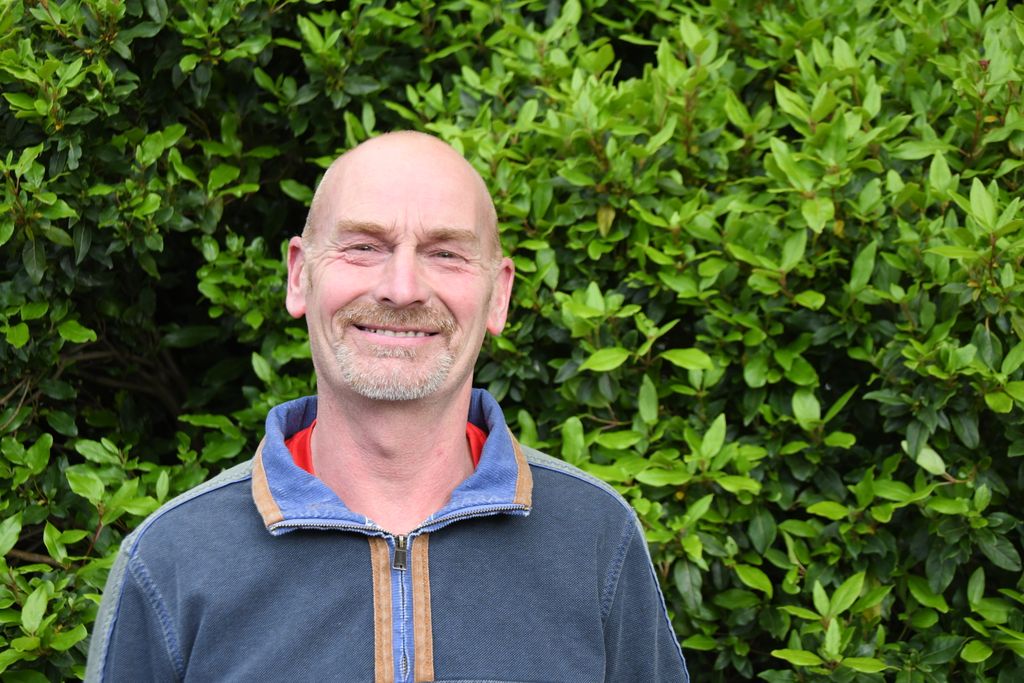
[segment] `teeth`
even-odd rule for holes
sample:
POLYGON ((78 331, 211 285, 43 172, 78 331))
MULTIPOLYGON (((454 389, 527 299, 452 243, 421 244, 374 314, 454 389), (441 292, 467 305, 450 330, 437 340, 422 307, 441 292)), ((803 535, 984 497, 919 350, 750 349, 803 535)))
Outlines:
POLYGON ((397 331, 382 329, 365 328, 365 330, 372 333, 390 337, 424 337, 429 336, 428 333, 417 331, 397 331))

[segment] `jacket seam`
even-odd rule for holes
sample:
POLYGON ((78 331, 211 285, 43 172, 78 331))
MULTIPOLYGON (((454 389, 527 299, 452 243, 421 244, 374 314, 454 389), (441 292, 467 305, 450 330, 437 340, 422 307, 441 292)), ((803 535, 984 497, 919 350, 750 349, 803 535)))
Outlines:
POLYGON ((251 459, 222 472, 204 483, 175 497, 161 506, 125 539, 123 550, 130 558, 136 558, 136 549, 146 531, 157 521, 169 512, 178 508, 196 498, 224 487, 243 482, 251 477, 253 460, 251 459))
POLYGON ((138 584, 151 608, 154 612, 160 624, 165 650, 179 680, 184 679, 185 671, 185 666, 179 643, 172 623, 172 619, 160 592, 141 559, 134 557, 128 562, 128 571, 138 584))
POLYGON ((633 509, 625 499, 612 487, 602 480, 568 463, 530 448, 523 446, 523 450, 530 465, 565 475, 586 483, 600 490, 618 503, 632 517, 635 513, 633 509))
POLYGON ((626 523, 620 535, 619 543, 614 554, 605 580, 600 603, 602 623, 606 623, 607 619, 611 612, 618 586, 619 578, 635 534, 637 527, 630 518, 626 523))

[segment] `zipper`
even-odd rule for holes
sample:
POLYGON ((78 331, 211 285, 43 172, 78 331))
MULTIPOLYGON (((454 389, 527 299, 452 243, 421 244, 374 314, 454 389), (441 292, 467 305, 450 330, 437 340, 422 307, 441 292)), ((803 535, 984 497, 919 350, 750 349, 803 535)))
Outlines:
POLYGON ((273 524, 266 528, 272 532, 283 529, 292 529, 296 530, 307 529, 322 529, 342 531, 351 531, 360 533, 369 536, 383 536, 387 535, 385 531, 379 527, 372 525, 326 521, 306 520, 299 521, 289 520, 285 520, 273 524))
POLYGON ((395 535, 395 547, 394 556, 392 564, 392 568, 396 570, 403 571, 407 569, 408 551, 408 535, 395 535))
POLYGON ((451 524, 465 519, 489 516, 504 513, 513 513, 528 512, 530 508, 521 504, 513 505, 496 505, 468 512, 456 512, 446 515, 420 527, 416 532, 421 532, 432 533, 451 524))

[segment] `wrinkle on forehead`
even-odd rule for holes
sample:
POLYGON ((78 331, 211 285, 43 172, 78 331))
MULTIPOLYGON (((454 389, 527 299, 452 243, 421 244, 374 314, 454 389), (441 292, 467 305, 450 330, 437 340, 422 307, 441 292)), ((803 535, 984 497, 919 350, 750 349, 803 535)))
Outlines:
POLYGON ((394 168, 397 175, 408 174, 410 168, 422 172, 426 182, 445 182, 471 194, 475 207, 477 230, 487 238, 494 261, 501 257, 501 250, 497 227, 497 216, 491 197, 481 176, 459 153, 438 138, 414 131, 399 131, 370 139, 337 158, 326 171, 314 195, 303 232, 304 242, 311 242, 311 237, 346 207, 337 207, 336 203, 347 183, 358 182, 367 168, 394 168))

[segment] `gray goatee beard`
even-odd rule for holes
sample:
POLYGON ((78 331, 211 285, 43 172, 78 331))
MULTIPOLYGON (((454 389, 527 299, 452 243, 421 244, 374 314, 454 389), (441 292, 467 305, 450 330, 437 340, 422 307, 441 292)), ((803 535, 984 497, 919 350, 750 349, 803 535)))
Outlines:
POLYGON ((428 367, 416 368, 414 364, 421 352, 414 348, 377 345, 370 347, 377 359, 407 359, 410 363, 380 363, 368 358, 359 358, 343 339, 335 346, 335 356, 344 382, 358 394, 372 400, 389 401, 405 401, 421 399, 435 393, 447 378, 456 360, 449 345, 456 328, 454 319, 447 313, 424 307, 396 309, 370 304, 342 308, 335 317, 335 330, 344 330, 352 325, 364 328, 388 328, 392 327, 434 330, 445 339, 445 347, 428 367))

